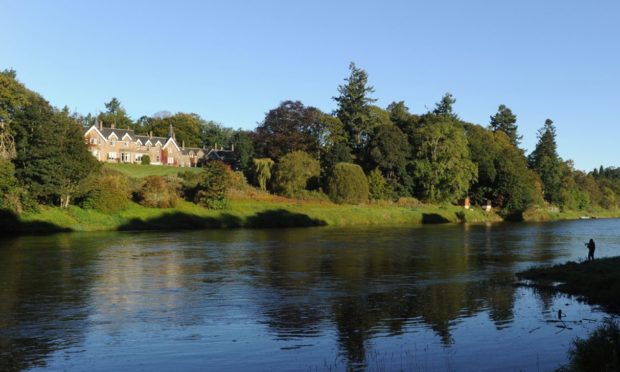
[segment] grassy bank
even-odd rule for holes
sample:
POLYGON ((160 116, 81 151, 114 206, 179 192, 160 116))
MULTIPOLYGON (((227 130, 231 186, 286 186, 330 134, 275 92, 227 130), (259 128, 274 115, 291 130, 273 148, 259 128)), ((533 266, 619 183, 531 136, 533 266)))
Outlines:
POLYGON ((593 261, 580 263, 570 262, 560 265, 549 267, 533 268, 516 274, 518 278, 530 280, 538 287, 556 291, 561 291, 573 295, 582 297, 592 304, 600 305, 612 312, 620 313, 620 268, 620 257, 600 258, 593 261))
POLYGON ((562 211, 552 208, 530 208, 521 215, 523 221, 540 221, 538 222, 548 221, 574 220, 584 218, 620 218, 620 209, 603 209, 599 208, 593 209, 572 211, 574 210, 562 211))
POLYGON ((180 201, 175 208, 159 209, 146 207, 133 203, 125 210, 112 214, 108 214, 92 210, 87 210, 72 206, 67 209, 43 207, 36 213, 26 214, 20 217, 22 233, 45 231, 46 227, 50 229, 80 231, 143 230, 175 230, 209 228, 256 227, 348 226, 359 225, 411 225, 437 223, 451 223, 466 222, 477 223, 501 220, 499 216, 478 211, 464 211, 461 207, 449 206, 428 206, 406 207, 391 205, 341 205, 320 201, 307 201, 265 196, 261 198, 232 199, 228 209, 220 211, 209 210, 185 201, 180 201))
POLYGON ((103 163, 103 167, 117 171, 135 179, 139 179, 154 175, 165 176, 171 176, 176 175, 180 172, 189 171, 187 172, 199 173, 203 168, 182 168, 170 166, 152 165, 143 165, 124 163, 103 163))

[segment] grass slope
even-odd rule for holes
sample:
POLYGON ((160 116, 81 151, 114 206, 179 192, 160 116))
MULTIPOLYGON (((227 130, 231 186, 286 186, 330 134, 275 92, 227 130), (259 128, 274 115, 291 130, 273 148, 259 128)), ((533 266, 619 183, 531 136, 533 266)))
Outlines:
POLYGON ((177 175, 178 173, 187 171, 196 173, 200 172, 202 168, 179 167, 156 165, 143 165, 137 164, 115 163, 104 163, 104 167, 110 169, 120 172, 134 179, 139 179, 154 175, 166 176, 169 175, 177 175))

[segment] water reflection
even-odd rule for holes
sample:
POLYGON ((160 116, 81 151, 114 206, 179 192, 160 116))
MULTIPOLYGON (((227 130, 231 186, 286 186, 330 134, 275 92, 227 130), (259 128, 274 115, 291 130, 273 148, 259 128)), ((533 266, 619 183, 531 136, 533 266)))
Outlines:
MULTIPOLYGON (((0 242, 0 370, 22 370, 45 366, 83 368, 94 360, 96 371, 130 366, 134 369, 168 369, 178 365, 180 353, 189 370, 207 365, 222 370, 253 364, 257 369, 290 368, 342 357, 342 368, 362 368, 369 365, 369 358, 400 339, 425 343, 427 329, 445 350, 466 350, 458 335, 463 330, 473 328, 472 341, 490 333, 497 341, 487 347, 500 354, 514 341, 502 341, 499 335, 528 333, 529 324, 514 326, 523 300, 513 285, 514 272, 535 263, 561 261, 582 256, 581 237, 602 234, 602 256, 620 246, 620 241, 613 231, 619 225, 616 220, 584 223, 534 224, 479 226, 435 226, 415 228, 242 230, 182 233, 100 234, 68 234, 42 238, 29 237, 0 242)), ((533 299, 536 305, 527 304, 527 317, 541 317, 553 310, 557 297, 538 293, 533 299)), ((547 343, 553 333, 538 341, 547 343)), ((561 344, 555 354, 565 353, 561 344)), ((474 363, 463 358, 459 363, 474 363)))

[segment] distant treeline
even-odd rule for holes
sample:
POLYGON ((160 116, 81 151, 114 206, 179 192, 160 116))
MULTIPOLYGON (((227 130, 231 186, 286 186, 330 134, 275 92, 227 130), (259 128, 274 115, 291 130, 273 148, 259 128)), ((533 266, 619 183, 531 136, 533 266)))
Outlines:
MULTIPOLYGON (((563 159, 558 155, 554 122, 548 119, 540 127, 536 148, 528 155, 521 148, 516 115, 502 103, 484 126, 465 122, 454 111, 455 98, 447 92, 431 111, 420 114, 411 113, 403 101, 390 103, 385 109, 376 106, 366 72, 352 63, 349 75, 337 89, 337 109, 330 114, 296 101, 286 100, 269 112, 254 131, 236 130, 202 118, 198 114, 162 112, 132 120, 116 97, 105 105, 105 112, 85 116, 54 108, 38 94, 29 90, 17 80, 15 72, 9 69, 0 74, 0 207, 19 211, 40 203, 67 206, 74 201, 84 199, 84 185, 93 177, 101 175, 100 166, 88 152, 82 137, 82 129, 100 120, 105 127, 130 128, 141 134, 166 135, 170 124, 174 127, 177 141, 188 146, 234 146, 235 154, 231 167, 245 176, 249 182, 264 190, 291 197, 328 199, 344 203, 361 203, 371 200, 394 200, 406 198, 431 203, 456 203, 467 198, 479 205, 490 203, 507 215, 521 212, 532 206, 555 206, 563 210, 617 209, 620 192, 620 169, 613 167, 596 169, 588 173, 574 169, 572 161, 563 159)), ((204 187, 209 188, 209 182, 203 181, 204 187)))

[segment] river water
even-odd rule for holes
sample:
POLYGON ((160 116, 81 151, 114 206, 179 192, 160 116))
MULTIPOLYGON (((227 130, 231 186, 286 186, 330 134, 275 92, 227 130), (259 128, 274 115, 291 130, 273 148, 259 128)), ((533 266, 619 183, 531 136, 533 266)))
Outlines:
POLYGON ((567 361, 566 351, 574 337, 587 335, 607 314, 568 296, 540 293, 532 289, 514 286, 514 273, 531 266, 584 259, 587 253, 583 243, 592 237, 597 243, 597 257, 617 255, 620 250, 620 220, 591 220, 536 224, 446 225, 407 227, 324 228, 146 233, 77 233, 0 240, 0 370, 141 371, 269 371, 299 371, 359 369, 387 371, 549 371, 567 361), (567 316, 567 329, 551 322, 560 308, 567 316))

